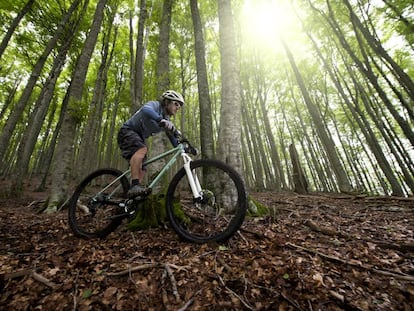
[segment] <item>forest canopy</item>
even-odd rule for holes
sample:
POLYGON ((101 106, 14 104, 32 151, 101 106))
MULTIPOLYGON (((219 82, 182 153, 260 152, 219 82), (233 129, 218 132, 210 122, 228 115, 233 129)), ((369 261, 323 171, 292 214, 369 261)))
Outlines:
POLYGON ((23 180, 36 177, 42 181, 40 187, 46 187, 58 171, 63 184, 79 180, 88 172, 101 167, 125 168, 128 164, 121 158, 116 141, 117 129, 145 102, 159 98, 163 89, 175 89, 184 95, 186 105, 173 121, 189 137, 201 146, 202 156, 220 158, 225 144, 240 156, 240 168, 249 189, 257 191, 273 190, 344 192, 406 196, 414 193, 414 63, 414 5, 412 1, 326 0, 231 0, 231 27, 218 17, 226 14, 223 1, 119 0, 16 0, 0 2, 0 160, 2 177, 13 181, 14 190, 21 189, 23 180), (221 131, 227 128, 235 134, 233 141, 221 131), (234 123, 224 108, 226 104, 234 113, 234 123))

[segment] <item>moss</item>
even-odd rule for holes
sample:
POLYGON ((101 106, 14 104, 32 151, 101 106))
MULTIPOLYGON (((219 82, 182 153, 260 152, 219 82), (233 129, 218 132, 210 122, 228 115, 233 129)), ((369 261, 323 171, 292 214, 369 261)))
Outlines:
POLYGON ((145 201, 141 203, 136 214, 135 218, 127 225, 128 229, 133 231, 141 229, 145 229, 157 227, 166 221, 165 196, 164 194, 155 194, 149 196, 145 201))
MULTIPOLYGON (((161 194, 149 196, 147 200, 142 203, 139 207, 135 217, 132 221, 129 222, 127 226, 129 230, 133 231, 138 230, 145 230, 145 229, 158 227, 167 221, 166 209, 165 204, 165 195, 161 194)), ((192 220, 187 216, 186 216, 182 209, 179 200, 174 200, 173 205, 174 213, 181 222, 185 224, 189 224, 192 220)))
POLYGON ((247 215, 250 216, 258 217, 270 214, 270 208, 256 200, 250 196, 248 198, 248 208, 247 215))
POLYGON ((181 219, 181 223, 187 224, 187 225, 191 223, 191 219, 185 214, 181 207, 181 205, 179 201, 178 200, 173 203, 174 216, 175 215, 180 221, 181 219))

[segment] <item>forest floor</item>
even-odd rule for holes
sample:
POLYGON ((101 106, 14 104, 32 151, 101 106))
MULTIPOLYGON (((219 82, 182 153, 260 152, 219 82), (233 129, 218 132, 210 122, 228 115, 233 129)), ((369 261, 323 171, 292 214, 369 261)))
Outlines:
POLYGON ((208 244, 199 245, 184 242, 168 227, 135 232, 128 231, 124 225, 103 240, 84 240, 75 237, 69 229, 66 211, 50 214, 36 214, 35 210, 41 199, 41 194, 30 193, 21 199, 0 200, 0 310, 406 310, 414 310, 414 198, 372 197, 326 194, 299 195, 292 193, 255 193, 251 195, 272 209, 272 215, 262 218, 247 218, 239 232, 224 245, 208 244))

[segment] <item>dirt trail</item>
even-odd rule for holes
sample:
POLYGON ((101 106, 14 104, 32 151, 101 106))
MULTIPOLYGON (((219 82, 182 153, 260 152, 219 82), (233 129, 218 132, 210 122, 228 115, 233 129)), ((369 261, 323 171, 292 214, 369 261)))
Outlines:
POLYGON ((271 216, 246 220, 240 232, 225 245, 196 245, 180 241, 169 227, 152 229, 142 232, 130 232, 123 226, 104 240, 82 240, 74 237, 68 227, 65 211, 54 214, 38 215, 34 213, 36 204, 31 197, 26 197, 18 202, 2 200, 0 210, 0 310, 404 310, 414 310, 414 201, 410 198, 376 198, 317 194, 301 196, 290 193, 256 193, 254 197, 274 210, 271 216))

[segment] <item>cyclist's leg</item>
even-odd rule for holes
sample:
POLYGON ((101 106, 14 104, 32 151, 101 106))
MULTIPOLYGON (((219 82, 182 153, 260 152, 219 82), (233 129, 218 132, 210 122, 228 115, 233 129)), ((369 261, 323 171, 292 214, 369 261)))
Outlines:
POLYGON ((142 164, 144 159, 147 152, 147 147, 143 138, 140 134, 130 129, 126 128, 121 128, 118 135, 118 143, 120 148, 122 152, 122 156, 129 161, 131 169, 131 187, 128 193, 129 197, 134 197, 148 193, 149 189, 144 187, 139 184, 142 182, 144 175, 144 171, 142 168, 142 164))
POLYGON ((133 155, 130 160, 131 172, 131 180, 137 179, 142 182, 143 179, 145 175, 145 172, 142 167, 142 164, 147 152, 147 147, 143 147, 143 148, 138 149, 133 155))

